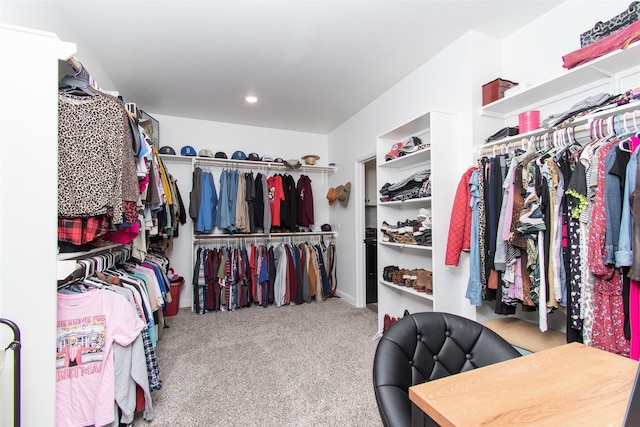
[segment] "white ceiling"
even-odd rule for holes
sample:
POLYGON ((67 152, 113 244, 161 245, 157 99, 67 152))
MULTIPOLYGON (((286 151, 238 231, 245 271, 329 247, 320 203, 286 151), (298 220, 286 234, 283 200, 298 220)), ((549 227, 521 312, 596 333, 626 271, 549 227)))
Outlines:
POLYGON ((437 1, 433 0, 413 1, 239 1, 52 1, 42 2, 1 0, 0 5, 1 22, 56 32, 63 40, 74 42, 93 53, 117 89, 127 101, 136 102, 142 109, 158 114, 325 134, 333 130, 468 30, 473 29, 502 38, 562 2, 542 0, 518 1, 437 1), (249 105, 243 100, 247 93, 260 97, 257 104, 249 105))

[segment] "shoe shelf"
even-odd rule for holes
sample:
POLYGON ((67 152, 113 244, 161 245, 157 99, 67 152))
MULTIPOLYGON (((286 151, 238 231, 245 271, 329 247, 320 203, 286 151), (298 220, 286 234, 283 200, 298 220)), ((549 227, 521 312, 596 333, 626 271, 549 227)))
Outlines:
POLYGON ((430 159, 431 149, 430 147, 426 147, 413 153, 403 156, 399 157, 395 159, 383 162, 377 166, 383 168, 398 169, 402 169, 410 167, 421 164, 428 164, 430 159))
POLYGON ((433 248, 432 246, 428 246, 415 244, 406 244, 391 242, 378 241, 379 244, 385 246, 396 247, 401 249, 405 248, 419 250, 431 251, 433 248))
POLYGON ((378 206, 401 207, 413 205, 423 205, 431 202, 431 196, 427 197, 417 198, 400 201, 378 202, 378 206))
POLYGON ((380 284, 388 287, 394 289, 428 300, 433 301, 433 295, 425 292, 419 292, 413 288, 401 285, 395 284, 396 283, 380 280, 380 284))
POLYGON ((405 309, 411 312, 439 310, 457 303, 450 294, 450 286, 441 278, 446 277, 443 254, 446 249, 446 239, 438 238, 439 231, 448 227, 448 219, 450 215, 450 205, 441 202, 441 195, 449 193, 446 172, 440 179, 440 184, 436 186, 436 171, 448 171, 451 162, 450 141, 456 139, 457 116, 444 112, 431 110, 378 136, 376 144, 377 157, 376 178, 378 190, 391 183, 398 183, 415 174, 419 174, 426 170, 430 171, 431 196, 398 201, 377 202, 377 214, 379 233, 390 233, 390 241, 384 241, 378 235, 378 297, 379 329, 382 330, 384 314, 394 317, 402 316, 405 309), (384 280, 383 268, 399 264, 432 271, 433 294, 419 292, 413 288, 399 285, 384 280), (395 242, 391 237, 393 228, 397 223, 397 228, 413 220, 418 220, 418 225, 431 230, 430 246, 409 243, 395 242), (425 146, 410 154, 386 161, 386 156, 397 142, 405 142, 417 136, 425 146), (421 224, 421 209, 427 210, 430 218, 429 225, 421 224), (434 218, 447 218, 447 224, 433 223, 434 218))

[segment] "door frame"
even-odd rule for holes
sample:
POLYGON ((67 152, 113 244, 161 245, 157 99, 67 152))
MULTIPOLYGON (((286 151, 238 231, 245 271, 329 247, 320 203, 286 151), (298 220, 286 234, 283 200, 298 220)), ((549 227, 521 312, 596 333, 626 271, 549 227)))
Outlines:
POLYGON ((376 159, 376 151, 365 154, 355 159, 354 167, 355 195, 355 235, 356 243, 355 258, 356 266, 362 266, 355 269, 356 289, 355 302, 357 307, 361 308, 366 306, 366 277, 365 270, 366 266, 364 241, 365 237, 365 198, 366 194, 365 187, 365 163, 376 159))

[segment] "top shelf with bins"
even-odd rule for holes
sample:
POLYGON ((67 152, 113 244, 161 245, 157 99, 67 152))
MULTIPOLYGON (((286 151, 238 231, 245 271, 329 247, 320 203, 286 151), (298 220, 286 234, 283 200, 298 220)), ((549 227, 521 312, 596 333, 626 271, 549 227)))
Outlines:
POLYGON ((629 69, 640 65, 640 42, 630 45, 627 49, 615 51, 582 65, 578 66, 544 82, 532 86, 514 94, 500 99, 480 108, 480 115, 504 119, 508 114, 525 108, 548 99, 562 93, 566 93, 591 83, 604 79, 615 82, 616 75, 629 69))

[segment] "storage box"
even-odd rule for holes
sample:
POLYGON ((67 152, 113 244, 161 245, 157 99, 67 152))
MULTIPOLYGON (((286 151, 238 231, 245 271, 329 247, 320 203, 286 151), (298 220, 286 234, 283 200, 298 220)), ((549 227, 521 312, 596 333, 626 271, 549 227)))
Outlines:
POLYGON ((482 104, 483 106, 495 101, 504 97, 505 91, 513 87, 518 85, 518 83, 499 78, 483 85, 482 90, 483 99, 482 104))

